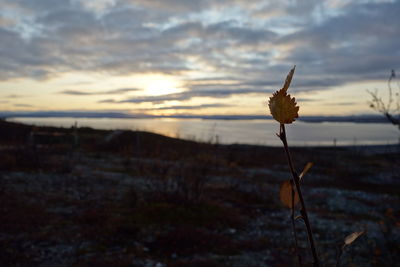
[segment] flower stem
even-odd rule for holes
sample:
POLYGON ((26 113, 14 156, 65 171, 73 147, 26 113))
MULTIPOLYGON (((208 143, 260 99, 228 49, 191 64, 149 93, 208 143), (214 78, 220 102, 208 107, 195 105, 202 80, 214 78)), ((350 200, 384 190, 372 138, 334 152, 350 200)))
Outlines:
POLYGON ((306 226, 308 238, 310 246, 311 251, 314 259, 313 265, 317 267, 320 266, 318 257, 315 245, 310 223, 308 217, 308 215, 300 186, 300 179, 293 166, 293 164, 287 141, 286 133, 284 124, 280 124, 280 130, 279 137, 283 143, 289 167, 292 174, 293 181, 296 187, 296 190, 299 196, 299 200, 301 205, 301 211, 302 218, 306 226))
POLYGON ((291 219, 293 234, 294 239, 295 251, 297 255, 298 261, 299 266, 302 267, 302 261, 301 256, 299 251, 298 240, 295 222, 295 193, 294 188, 293 181, 291 181, 291 197, 292 202, 291 209, 291 219))

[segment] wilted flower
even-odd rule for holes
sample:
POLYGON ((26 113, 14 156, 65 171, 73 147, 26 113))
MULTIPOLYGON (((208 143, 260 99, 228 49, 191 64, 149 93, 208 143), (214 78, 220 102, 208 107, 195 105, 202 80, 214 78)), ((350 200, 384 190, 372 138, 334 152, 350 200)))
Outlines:
POLYGON ((289 93, 288 96, 287 91, 289 87, 295 70, 295 65, 290 71, 286 78, 283 88, 278 91, 277 90, 269 100, 269 108, 272 115, 275 120, 282 124, 289 124, 293 122, 298 116, 299 107, 296 102, 294 96, 292 99, 289 93))

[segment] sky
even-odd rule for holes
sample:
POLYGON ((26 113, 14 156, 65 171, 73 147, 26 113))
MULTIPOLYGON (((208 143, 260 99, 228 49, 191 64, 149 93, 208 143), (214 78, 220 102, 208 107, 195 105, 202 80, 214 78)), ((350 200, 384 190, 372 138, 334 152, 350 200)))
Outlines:
POLYGON ((267 103, 273 92, 280 89, 289 70, 296 64, 296 72, 289 92, 296 98, 300 108, 300 115, 352 115, 373 113, 367 103, 370 98, 367 90, 376 90, 385 98, 387 91, 387 81, 393 68, 396 72, 400 66, 400 1, 370 0, 274 0, 268 1, 234 0, 6 0, 0 0, 0 111, 114 111, 138 114, 167 115, 187 114, 204 115, 258 115, 269 114, 267 103))

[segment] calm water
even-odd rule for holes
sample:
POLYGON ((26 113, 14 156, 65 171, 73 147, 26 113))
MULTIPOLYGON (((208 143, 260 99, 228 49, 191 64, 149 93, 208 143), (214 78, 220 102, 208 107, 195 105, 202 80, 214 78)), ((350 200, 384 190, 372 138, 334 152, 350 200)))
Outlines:
MULTIPOLYGON (((37 125, 71 127, 76 121, 80 127, 86 126, 98 129, 125 129, 149 131, 173 137, 202 141, 210 141, 215 142, 217 138, 219 143, 228 144, 235 143, 269 145, 281 145, 280 140, 276 137, 275 133, 279 131, 279 127, 278 123, 272 120, 212 120, 190 119, 127 119, 105 118, 15 118, 9 120, 37 125)), ((318 123, 308 123, 297 121, 293 124, 287 126, 287 132, 289 145, 306 146, 314 146, 333 145, 335 138, 337 145, 353 145, 398 144, 400 133, 397 128, 389 124, 361 123, 334 123, 330 122, 318 123)))

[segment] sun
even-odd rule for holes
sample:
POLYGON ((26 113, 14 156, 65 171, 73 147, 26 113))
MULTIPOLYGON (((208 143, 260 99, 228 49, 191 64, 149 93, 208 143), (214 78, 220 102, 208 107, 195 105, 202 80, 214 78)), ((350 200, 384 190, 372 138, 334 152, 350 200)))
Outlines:
POLYGON ((180 81, 176 78, 175 77, 161 74, 151 74, 153 75, 148 75, 144 76, 141 82, 142 82, 142 86, 146 95, 161 95, 177 93, 183 91, 182 85, 180 81))

